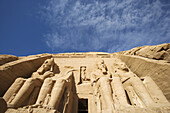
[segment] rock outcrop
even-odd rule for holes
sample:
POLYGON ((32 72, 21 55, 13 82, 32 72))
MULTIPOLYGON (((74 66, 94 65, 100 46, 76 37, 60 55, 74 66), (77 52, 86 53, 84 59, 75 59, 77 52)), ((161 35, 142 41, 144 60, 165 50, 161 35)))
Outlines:
POLYGON ((2 65, 9 62, 13 61, 18 60, 18 57, 11 55, 0 55, 0 65, 2 65))
POLYGON ((134 55, 143 57, 152 59, 161 60, 167 60, 165 61, 170 62, 170 43, 165 43, 167 44, 163 44, 154 46, 149 46, 137 47, 127 51, 123 51, 119 53, 121 54, 128 55, 134 55))

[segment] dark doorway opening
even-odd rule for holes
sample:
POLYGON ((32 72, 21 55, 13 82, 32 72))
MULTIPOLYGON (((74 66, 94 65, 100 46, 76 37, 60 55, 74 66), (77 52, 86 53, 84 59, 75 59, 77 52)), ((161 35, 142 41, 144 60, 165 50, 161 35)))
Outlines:
POLYGON ((88 113, 88 99, 79 99, 78 104, 78 113, 88 113))

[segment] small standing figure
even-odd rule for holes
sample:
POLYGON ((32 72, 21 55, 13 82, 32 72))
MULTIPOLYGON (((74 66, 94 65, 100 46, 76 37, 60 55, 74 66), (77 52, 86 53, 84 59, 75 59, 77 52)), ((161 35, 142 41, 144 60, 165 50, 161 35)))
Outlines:
POLYGON ((86 72, 86 66, 82 66, 81 69, 81 70, 80 74, 81 72, 80 76, 81 74, 81 78, 83 81, 87 81, 86 72))
POLYGON ((50 100, 51 96, 51 94, 47 94, 47 95, 44 102, 44 106, 47 106, 50 100))
POLYGON ((78 84, 84 83, 83 82, 88 80, 86 74, 86 66, 81 66, 80 69, 80 76, 78 84))

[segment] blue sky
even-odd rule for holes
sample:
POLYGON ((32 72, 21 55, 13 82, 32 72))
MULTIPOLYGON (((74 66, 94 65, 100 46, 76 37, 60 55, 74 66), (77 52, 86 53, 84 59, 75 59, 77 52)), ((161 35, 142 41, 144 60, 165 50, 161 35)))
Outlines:
POLYGON ((164 43, 170 43, 170 0, 0 0, 0 54, 11 54, 19 56, 43 53, 52 53, 75 52, 102 51, 111 53, 130 49, 134 47, 146 45, 154 45, 164 43))

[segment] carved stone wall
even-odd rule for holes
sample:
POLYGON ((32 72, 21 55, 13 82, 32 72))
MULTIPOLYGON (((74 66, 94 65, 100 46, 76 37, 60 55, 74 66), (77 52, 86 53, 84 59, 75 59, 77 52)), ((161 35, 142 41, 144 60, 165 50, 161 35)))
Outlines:
MULTIPOLYGON (((43 56, 39 55, 38 57, 27 57, 17 61, 11 62, 2 66, 10 68, 4 69, 4 73, 8 73, 8 75, 8 76, 12 76, 16 75, 11 81, 8 85, 7 90, 0 90, 6 93, 3 96, 3 97, 7 104, 8 109, 7 109, 6 113, 35 113, 39 112, 48 113, 79 113, 83 112, 94 113, 132 113, 130 112, 139 113, 156 113, 161 112, 165 113, 170 112, 170 104, 165 96, 169 96, 165 92, 169 90, 168 87, 163 88, 159 83, 149 71, 145 71, 145 67, 141 68, 139 66, 134 71, 134 62, 139 63, 141 62, 136 61, 135 62, 131 59, 127 60, 127 57, 105 53, 68 53, 64 54, 48 55, 43 56), (9 73, 9 72, 13 72, 13 75, 9 73), (139 67, 139 71, 135 71, 138 69, 139 67)), ((7 78, 4 77, 4 74, 1 81, 6 85, 4 82, 7 78)), ((158 74, 166 76, 167 73, 160 72, 158 74)), ((155 67, 159 70, 159 65, 155 67)), ((163 81, 162 85, 163 84, 168 82, 163 81)), ((141 63, 141 67, 143 66, 141 63)))

